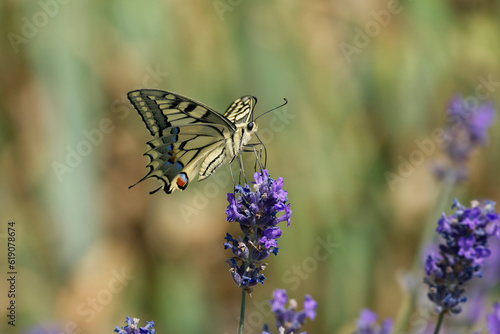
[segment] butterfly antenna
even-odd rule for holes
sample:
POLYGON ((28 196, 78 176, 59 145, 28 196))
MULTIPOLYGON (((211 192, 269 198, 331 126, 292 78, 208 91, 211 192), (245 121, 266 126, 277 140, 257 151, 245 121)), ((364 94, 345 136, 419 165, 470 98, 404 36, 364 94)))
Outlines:
POLYGON ((260 115, 256 118, 253 120, 255 121, 259 118, 268 113, 284 106, 288 103, 288 101, 285 97, 284 99, 284 103, 268 111, 267 111, 260 115))

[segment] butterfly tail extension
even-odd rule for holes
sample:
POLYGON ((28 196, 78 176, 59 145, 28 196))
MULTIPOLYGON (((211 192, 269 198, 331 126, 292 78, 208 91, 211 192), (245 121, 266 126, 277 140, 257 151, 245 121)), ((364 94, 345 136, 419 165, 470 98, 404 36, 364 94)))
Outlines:
POLYGON ((129 187, 130 188, 147 179, 152 177, 157 179, 164 184, 163 185, 150 193, 152 194, 163 188, 166 193, 171 193, 173 190, 178 189, 182 190, 186 188, 189 182, 189 178, 182 172, 184 165, 181 161, 178 161, 178 150, 174 150, 172 144, 166 144, 155 146, 160 139, 156 139, 148 142, 150 148, 144 155, 148 157, 150 161, 147 166, 149 170, 147 174, 135 184, 129 187))
MULTIPOLYGON (((155 168, 151 163, 146 167, 149 167, 149 171, 144 177, 134 184, 128 187, 129 189, 141 182, 149 178, 154 178, 160 181, 163 185, 156 189, 150 192, 151 195, 162 189, 168 194, 172 193, 175 189, 184 190, 190 182, 189 178, 185 172, 178 172, 174 169, 173 171, 162 168, 155 168)), ((158 162, 161 163, 161 160, 158 162)))
POLYGON ((149 174, 151 173, 147 172, 149 173, 145 175, 145 176, 135 183, 129 186, 128 189, 130 189, 146 179, 150 176, 149 174))
MULTIPOLYGON (((146 178, 149 177, 153 177, 165 184, 161 187, 169 194, 172 193, 175 189, 184 190, 189 183, 189 179, 188 175, 184 170, 185 165, 181 162, 175 154, 171 155, 167 154, 161 154, 157 151, 151 151, 146 154, 150 159, 148 166, 150 170, 146 178)), ((157 191, 156 189, 153 193, 157 191)))
MULTIPOLYGON (((150 160, 147 166, 151 169, 145 178, 154 177, 163 182, 164 186, 165 192, 170 193, 175 189, 184 190, 188 185, 193 177, 198 174, 200 167, 204 161, 206 156, 215 156, 220 146, 224 147, 224 141, 220 140, 215 142, 209 142, 214 139, 211 139, 202 145, 198 135, 181 135, 177 138, 172 138, 172 136, 166 136, 154 139, 148 142, 150 148, 145 154, 150 160), (194 149, 190 149, 190 140, 197 139, 194 149)), ((223 161, 211 164, 208 172, 198 177, 200 181, 209 176, 223 161)))

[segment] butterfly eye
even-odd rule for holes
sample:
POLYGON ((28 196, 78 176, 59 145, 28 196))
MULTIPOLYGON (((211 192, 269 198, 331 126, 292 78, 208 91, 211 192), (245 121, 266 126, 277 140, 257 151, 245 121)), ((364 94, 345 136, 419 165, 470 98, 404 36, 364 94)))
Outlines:
POLYGON ((251 122, 247 124, 247 129, 248 131, 252 131, 253 127, 254 129, 254 124, 255 123, 251 122))

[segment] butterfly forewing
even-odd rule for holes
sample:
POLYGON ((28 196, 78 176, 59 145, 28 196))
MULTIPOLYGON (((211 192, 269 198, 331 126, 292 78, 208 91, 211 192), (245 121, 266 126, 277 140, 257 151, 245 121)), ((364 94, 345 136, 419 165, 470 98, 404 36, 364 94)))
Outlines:
POLYGON ((145 154, 151 159, 148 164, 149 172, 138 183, 150 177, 154 177, 160 180, 164 185, 152 192, 163 188, 168 194, 177 189, 184 190, 198 172, 198 179, 202 180, 212 174, 216 168, 234 157, 239 151, 234 149, 234 138, 241 138, 246 124, 249 122, 256 101, 254 97, 246 96, 237 100, 229 107, 224 116, 204 105, 191 99, 175 93, 151 89, 145 89, 130 92, 128 96, 132 104, 141 116, 148 129, 154 138, 148 142, 149 149, 145 154))
POLYGON ((241 124, 245 124, 249 122, 252 114, 252 111, 257 101, 256 97, 250 96, 244 96, 234 101, 229 107, 224 114, 224 117, 232 123, 236 125, 241 124))
POLYGON ((148 129, 153 136, 160 134, 167 128, 183 125, 200 123, 204 124, 208 123, 223 124, 234 130, 235 125, 223 117, 212 109, 196 101, 184 96, 166 91, 151 89, 143 89, 134 91, 128 93, 128 97, 132 104, 141 116, 148 129))

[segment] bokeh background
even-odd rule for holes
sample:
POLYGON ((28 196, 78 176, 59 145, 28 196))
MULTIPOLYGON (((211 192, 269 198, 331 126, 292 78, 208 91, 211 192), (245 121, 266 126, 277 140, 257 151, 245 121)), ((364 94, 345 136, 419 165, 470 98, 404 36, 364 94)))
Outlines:
MULTIPOLYGON (((225 222, 226 195, 232 188, 227 165, 205 181, 192 183, 185 192, 147 194, 158 186, 153 179, 130 189, 126 188, 144 175, 147 158, 143 156, 149 135, 140 118, 126 100, 126 92, 139 87, 163 88, 187 95, 223 112, 236 97, 249 94, 258 96, 257 115, 289 100, 288 106, 259 119, 259 130, 268 150, 268 169, 273 177, 283 176, 293 212, 292 223, 279 240, 280 255, 269 258, 265 284, 257 286, 247 302, 247 333, 259 333, 263 322, 273 323, 266 303, 275 288, 283 288, 301 304, 306 292, 319 302, 317 319, 306 326, 309 333, 350 333, 361 308, 370 307, 384 317, 395 317, 406 302, 400 280, 417 255, 426 221, 436 221, 435 209, 443 189, 429 171, 433 160, 440 155, 437 145, 414 170, 391 188, 385 173, 397 173, 400 160, 419 148, 414 140, 430 139, 433 130, 442 127, 448 100, 456 91, 484 103, 486 94, 498 106, 500 102, 500 4, 495 0, 333 1, 266 1, 232 0, 202 1, 87 1, 72 0, 6 1, 1 2, 0 79, 0 235, 2 276, 6 271, 7 221, 15 220, 17 232, 17 325, 15 329, 0 321, 0 332, 14 333, 42 325, 58 325, 67 333, 109 333, 128 316, 155 321, 158 333, 236 333, 240 294, 229 274, 222 245, 225 232, 238 233, 238 226, 225 222), (334 245, 326 252, 323 243, 327 241, 334 245)), ((500 124, 491 128, 488 145, 474 154, 470 162, 470 178, 450 194, 465 203, 477 197, 499 201, 500 124)), ((0 279, 1 309, 5 310, 7 286, 4 278, 0 279)), ((245 167, 252 169, 251 155, 245 167)))

